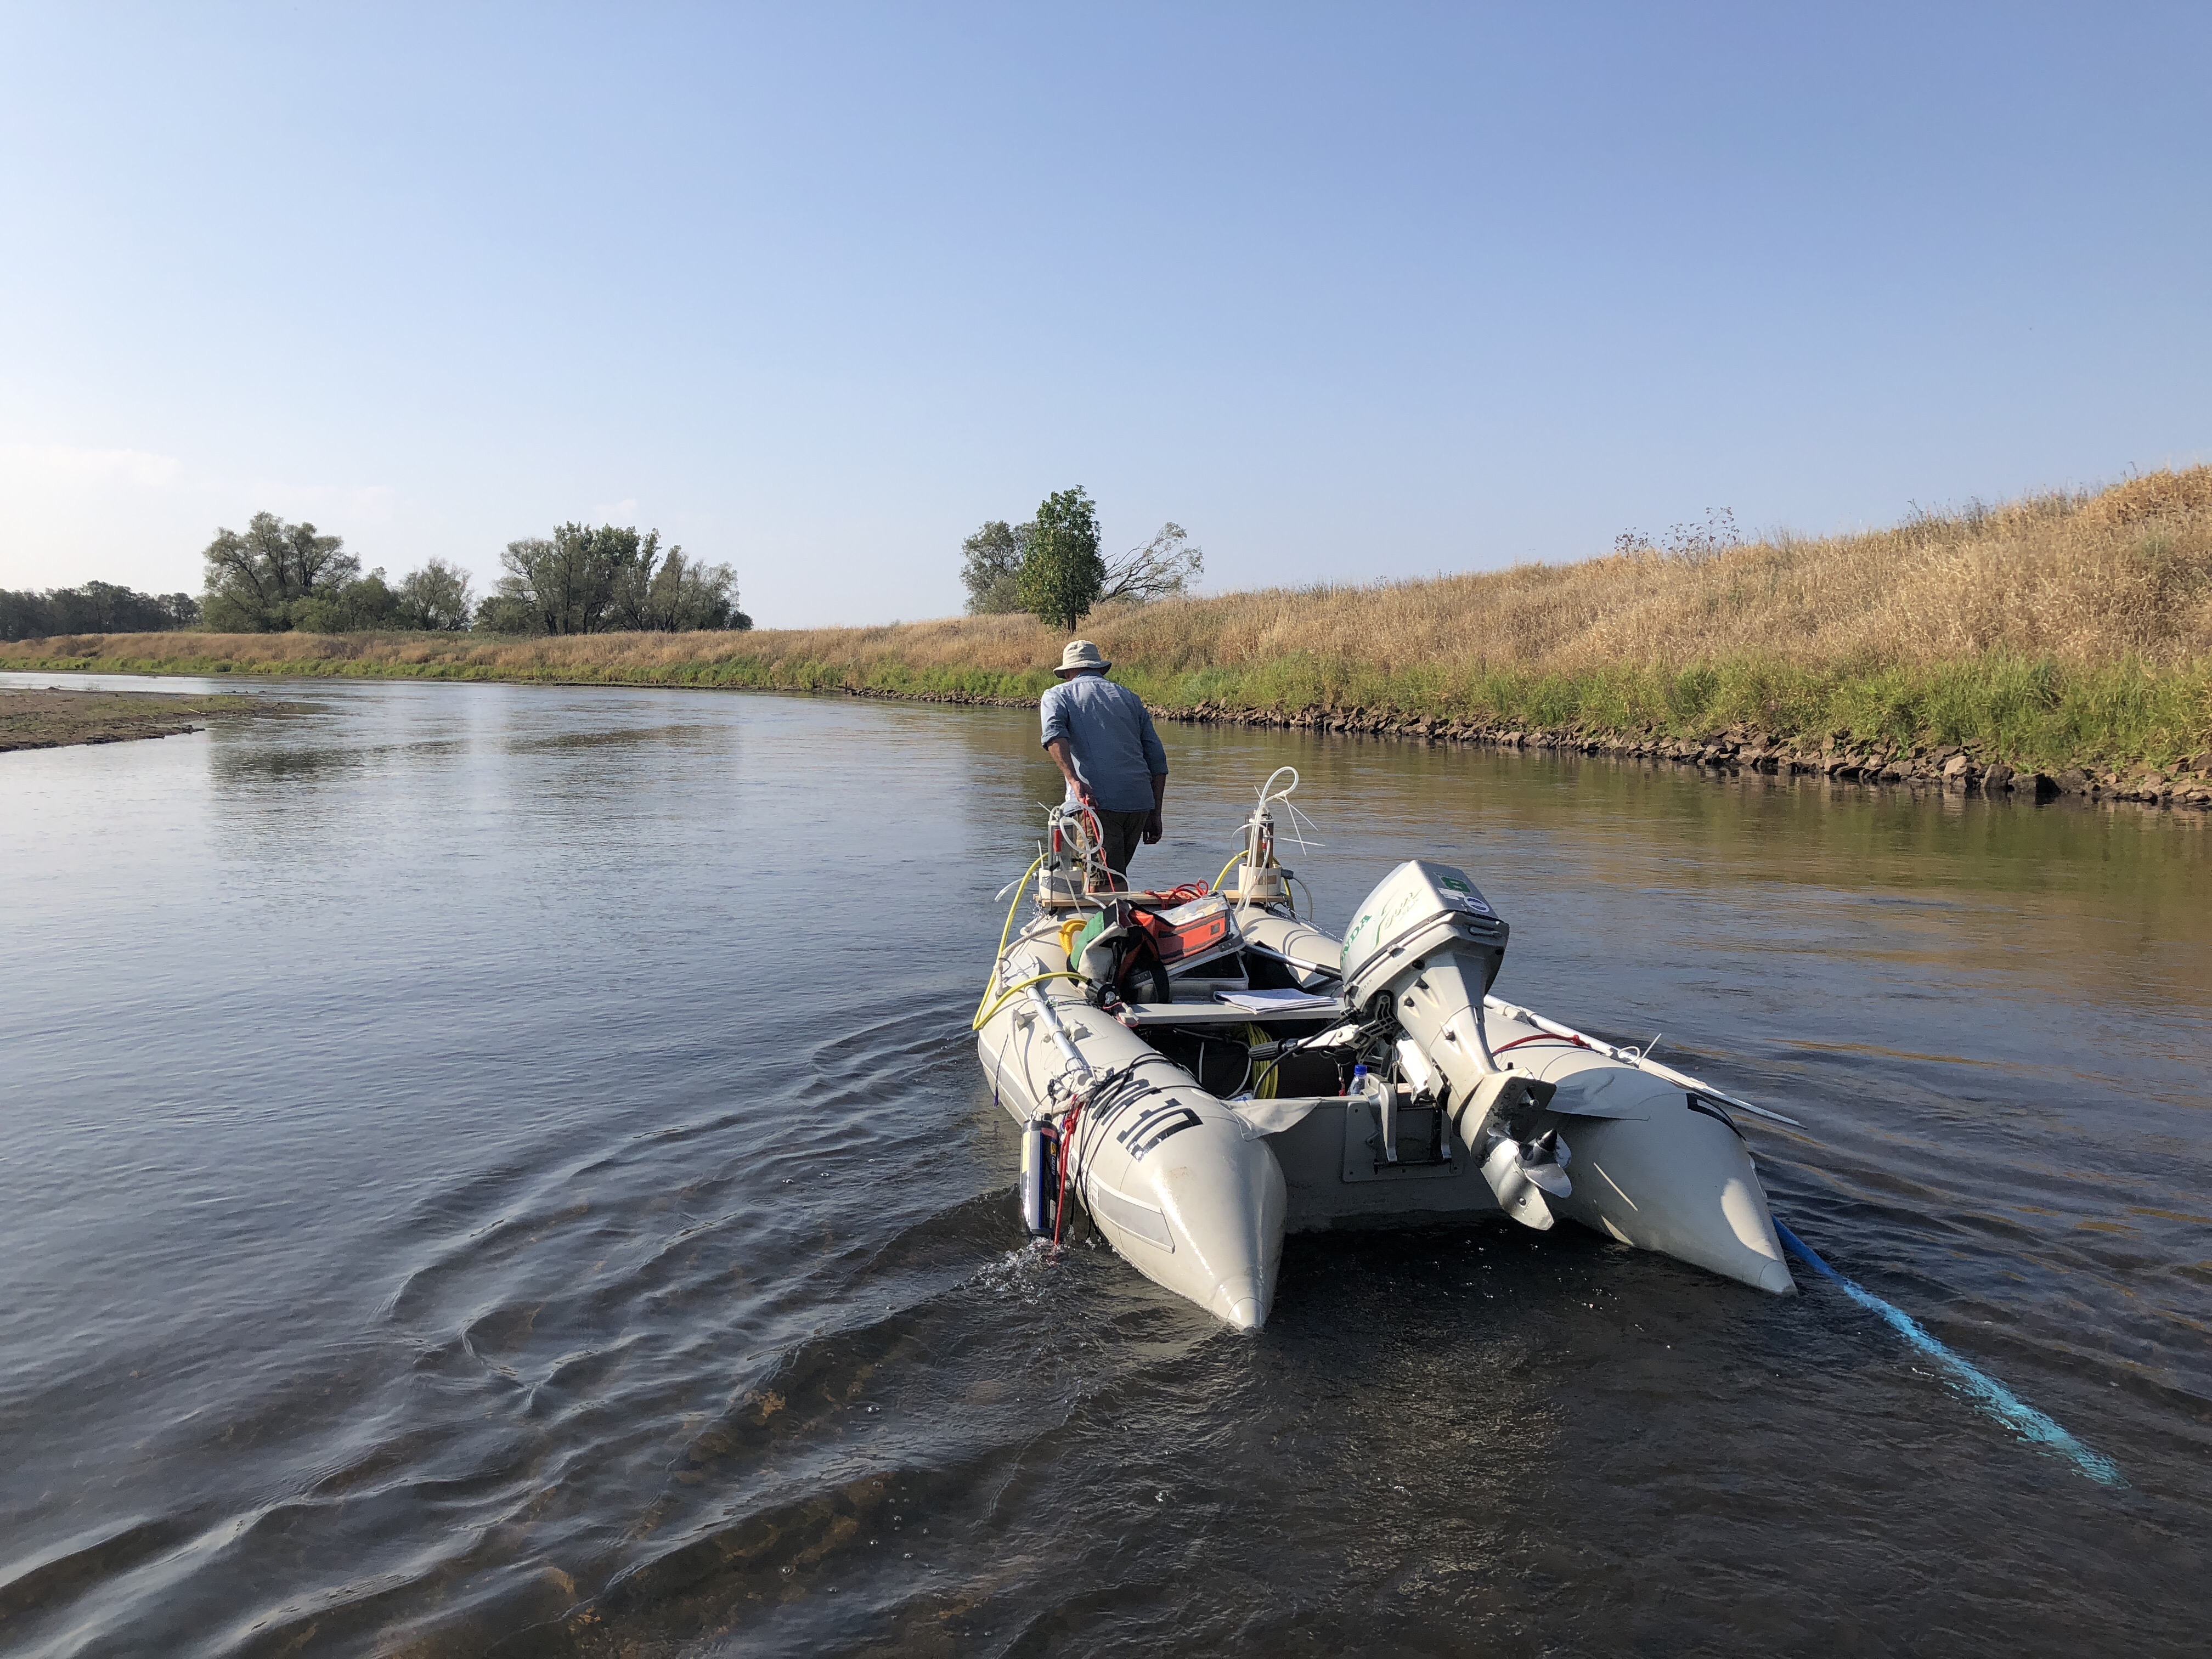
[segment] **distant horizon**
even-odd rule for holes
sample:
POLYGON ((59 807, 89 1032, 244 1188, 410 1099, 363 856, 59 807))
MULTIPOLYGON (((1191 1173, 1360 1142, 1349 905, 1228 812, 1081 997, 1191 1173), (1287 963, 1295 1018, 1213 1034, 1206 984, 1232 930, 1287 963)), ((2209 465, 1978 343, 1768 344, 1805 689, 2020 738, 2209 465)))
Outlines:
POLYGON ((491 587, 504 544, 570 520, 656 529, 697 558, 734 565, 744 607, 763 628, 864 625, 957 614, 961 538, 1081 484, 1115 551, 1176 520, 1206 553, 1206 592, 1569 562, 1727 508, 1743 529, 1825 536, 1879 527, 1923 509, 2100 484, 2212 459, 2211 225, 2185 209, 2212 167, 2212 109, 2197 85, 2212 15, 2179 5, 2088 15, 2059 7, 1784 14, 1745 5, 1512 13, 1413 5, 1351 15, 1318 7, 1129 8, 1106 18, 988 6, 626 14, 577 9, 15 12, 1 65, 0 587, 200 591, 200 549, 258 510, 313 522, 394 579, 437 556, 491 587))
MULTIPOLYGON (((1786 524, 1738 527, 1741 542, 1747 544, 1791 538, 1820 542, 1893 528, 1918 513, 1938 516, 1962 511, 1978 503, 1993 507, 2059 492, 2094 496, 2127 479, 2164 470, 2179 471, 2209 464, 2203 461, 2129 468, 2114 478, 2035 487, 2003 498, 1969 497, 1954 501, 1908 502, 1889 520, 1829 530, 1810 530, 1786 524)), ((1569 565, 1606 556, 1618 550, 1618 538, 1606 547, 1553 558, 1508 561, 1494 564, 1395 573, 1380 576, 1331 578, 1325 574, 1293 581, 1264 580, 1232 587, 1209 581, 1194 584, 1182 598, 1223 598, 1272 587, 1413 583, 1504 570, 1521 564, 1569 565)), ((792 623, 756 618, 750 626, 757 631, 886 627, 956 620, 968 614, 963 605, 928 615, 792 623)), ((1619 536, 1639 533, 1661 548, 1683 534, 1709 531, 1713 519, 1703 514, 1697 521, 1624 526, 1619 536)), ((198 599, 203 590, 204 563, 196 553, 194 579, 181 585, 149 589, 117 582, 153 599, 182 592, 198 599)), ((111 579, 95 574, 75 582, 39 584, 40 589, 72 588, 111 579)), ((400 568, 384 566, 386 575, 395 583, 422 562, 400 568)), ((493 590, 491 583, 478 578, 475 598, 480 600, 493 590)), ((313 521, 320 532, 343 535, 331 525, 313 521)), ((362 558, 364 570, 376 568, 375 562, 362 558)), ((349 541, 345 551, 356 552, 349 541)))

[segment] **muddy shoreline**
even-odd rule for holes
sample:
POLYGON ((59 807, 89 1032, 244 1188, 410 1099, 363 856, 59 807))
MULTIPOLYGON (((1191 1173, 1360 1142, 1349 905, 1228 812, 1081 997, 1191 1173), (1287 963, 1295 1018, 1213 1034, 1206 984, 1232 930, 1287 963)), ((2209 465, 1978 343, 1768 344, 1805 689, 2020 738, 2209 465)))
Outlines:
POLYGON ((167 692, 119 692, 53 688, 0 688, 0 752, 111 743, 184 735, 207 729, 210 720, 283 715, 300 713, 307 706, 242 694, 200 695, 167 692))
MULTIPOLYGON (((1291 714, 1201 702, 1186 708, 1152 707, 1155 720, 1182 724, 1231 726, 1516 750, 1540 750, 1668 763, 1707 772, 1718 778, 1747 772, 2033 800, 2069 795, 2181 810, 2212 810, 2212 750, 2190 757, 2169 771, 2121 772, 2076 767, 2053 775, 2014 767, 1959 744, 1936 746, 1785 736, 1741 726, 1693 739, 1655 733, 1592 732, 1504 726, 1370 710, 1311 708, 1291 714)), ((836 695, 911 702, 1034 709, 1032 699, 847 688, 836 695)))

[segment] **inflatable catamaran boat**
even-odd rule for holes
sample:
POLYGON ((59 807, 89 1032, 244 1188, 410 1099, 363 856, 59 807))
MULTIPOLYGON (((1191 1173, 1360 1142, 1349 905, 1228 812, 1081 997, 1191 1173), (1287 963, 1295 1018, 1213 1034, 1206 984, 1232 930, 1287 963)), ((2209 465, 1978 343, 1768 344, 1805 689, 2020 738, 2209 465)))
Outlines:
POLYGON ((1425 1224, 1498 1212, 1540 1231, 1564 1219, 1778 1294, 1794 1287, 1735 1111, 1792 1122, 1626 1048, 1619 1048, 1491 995, 1510 932, 1465 872, 1425 860, 1401 864, 1366 897, 1341 940, 1299 916, 1275 848, 1275 809, 1287 810, 1297 775, 1285 767, 1261 789, 1240 850, 1214 884, 1133 894, 1103 864, 1095 819, 1073 802, 1051 810, 1048 843, 1020 879, 974 1028, 997 1097, 1024 1127, 1021 1199, 1030 1232, 1056 1237, 1076 1201, 1119 1254, 1147 1276, 1239 1328, 1257 1329, 1269 1316, 1284 1232, 1365 1224, 1425 1224), (1024 888, 1034 893, 1035 916, 1016 931, 1024 888))

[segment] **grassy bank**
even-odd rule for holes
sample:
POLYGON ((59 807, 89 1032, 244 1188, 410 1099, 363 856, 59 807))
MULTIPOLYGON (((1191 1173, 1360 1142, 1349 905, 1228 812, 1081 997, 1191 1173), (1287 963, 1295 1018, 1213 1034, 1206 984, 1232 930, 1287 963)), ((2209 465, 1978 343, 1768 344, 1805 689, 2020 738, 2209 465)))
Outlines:
MULTIPOLYGON (((2164 768, 2212 746, 2212 468, 2150 474, 2100 494, 2056 494, 1946 515, 1922 515, 1889 530, 1819 540, 1780 538, 1684 556, 1644 547, 1583 562, 1407 582, 1253 592, 1097 613, 1084 627, 1116 661, 1115 673, 1164 710, 1374 728, 1441 722, 1457 732, 1708 740, 1723 732, 1755 733, 1810 751, 1966 748, 1982 761, 2043 771, 2164 768)), ((1046 686, 1060 639, 1028 617, 996 616, 859 629, 512 640, 476 636, 166 634, 64 638, 0 647, 9 667, 437 678, 852 690, 946 699, 1033 700, 1046 686)))

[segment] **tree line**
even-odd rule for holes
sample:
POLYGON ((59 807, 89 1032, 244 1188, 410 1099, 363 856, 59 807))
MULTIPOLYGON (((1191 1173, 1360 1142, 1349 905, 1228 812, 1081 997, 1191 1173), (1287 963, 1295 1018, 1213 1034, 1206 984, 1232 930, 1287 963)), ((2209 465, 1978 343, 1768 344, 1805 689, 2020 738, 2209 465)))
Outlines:
MULTIPOLYGON (((750 629, 732 566, 693 560, 653 530, 570 523, 507 544, 495 590, 478 599, 468 572, 437 557, 392 583, 381 566, 365 572, 338 536, 259 512, 242 532, 220 528, 204 550, 204 594, 152 596, 100 581, 41 592, 0 591, 0 640, 64 634, 147 631, 197 626, 217 632, 475 631, 506 635, 750 629)), ((1203 572, 1203 554, 1180 526, 1169 521, 1146 544, 1113 557, 1103 554, 1096 505, 1080 486, 1049 494, 1025 523, 989 520, 963 541, 962 576, 970 615, 1026 611, 1065 629, 1099 606, 1185 594, 1203 572)))
POLYGON ((156 595, 142 593, 125 586, 94 580, 76 587, 40 591, 0 589, 0 641, 19 641, 65 634, 155 632, 195 626, 199 621, 202 607, 198 600, 185 592, 156 595))
POLYGON ((1080 486, 1048 495, 1029 521, 1014 526, 1003 520, 988 521, 963 542, 962 581, 968 590, 967 611, 974 616, 1026 611, 1062 629, 1072 629, 1091 610, 1115 602, 1139 604, 1186 592, 1203 572, 1203 550, 1189 544, 1186 531, 1170 520, 1144 545, 1111 557, 1103 555, 1096 506, 1080 486))
POLYGON ((477 631, 506 635, 744 629, 753 624, 739 606, 732 567, 691 560, 675 544, 663 548, 659 531, 563 524, 547 537, 514 540, 501 556, 504 574, 491 593, 477 599, 469 573, 435 557, 393 584, 380 566, 365 572, 340 537, 261 512, 240 532, 221 528, 204 551, 204 594, 150 596, 103 582, 42 592, 0 591, 0 639, 18 640, 64 634, 149 631, 198 626, 216 632, 477 631))

